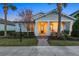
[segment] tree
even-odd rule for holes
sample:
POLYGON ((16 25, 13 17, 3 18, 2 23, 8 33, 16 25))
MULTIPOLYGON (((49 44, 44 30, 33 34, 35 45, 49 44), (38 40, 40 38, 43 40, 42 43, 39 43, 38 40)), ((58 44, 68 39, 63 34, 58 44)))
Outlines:
POLYGON ((77 20, 74 22, 74 23, 72 27, 72 31, 71 35, 75 37, 79 37, 79 13, 74 16, 77 20))
POLYGON ((20 21, 23 21, 25 26, 27 30, 27 36, 29 36, 29 31, 31 30, 30 27, 32 16, 32 11, 29 9, 25 9, 19 12, 19 17, 20 15, 21 19, 20 21), (26 22, 26 23, 25 24, 25 22, 26 22))
POLYGON ((7 34, 7 18, 8 10, 10 9, 14 11, 17 9, 16 7, 11 4, 4 3, 3 5, 4 15, 4 35, 6 38, 7 34))
POLYGON ((61 29, 61 14, 63 7, 66 7, 68 5, 65 3, 57 3, 57 5, 56 3, 57 7, 58 17, 58 30, 57 37, 60 37, 61 29))

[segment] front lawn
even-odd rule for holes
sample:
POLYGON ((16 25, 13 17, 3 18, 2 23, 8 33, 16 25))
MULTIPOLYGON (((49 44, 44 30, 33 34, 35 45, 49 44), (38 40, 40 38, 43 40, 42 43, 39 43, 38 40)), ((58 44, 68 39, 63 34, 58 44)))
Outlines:
POLYGON ((48 41, 51 47, 52 46, 79 46, 79 41, 74 41, 62 40, 50 40, 48 41))
POLYGON ((5 38, 7 39, 0 39, 0 46, 36 46, 37 44, 37 40, 34 38, 30 38, 32 39, 28 38, 22 39, 22 41, 21 43, 19 39, 9 39, 5 38))

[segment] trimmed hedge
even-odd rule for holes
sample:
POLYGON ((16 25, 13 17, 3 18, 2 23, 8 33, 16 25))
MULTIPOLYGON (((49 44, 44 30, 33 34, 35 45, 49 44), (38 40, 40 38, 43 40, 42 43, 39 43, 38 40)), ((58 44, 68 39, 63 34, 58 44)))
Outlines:
MULTIPOLYGON (((13 35, 15 31, 7 31, 7 35, 10 36, 8 35, 13 35)), ((0 31, 0 36, 4 36, 4 31, 0 31)))
MULTIPOLYGON (((34 32, 27 32, 29 33, 25 32, 19 32, 11 31, 7 31, 7 37, 20 38, 20 37, 25 38, 31 38, 35 37, 34 32)), ((0 31, 0 36, 4 36, 4 31, 0 31)))
POLYGON ((29 38, 35 37, 34 32, 27 32, 29 33, 25 32, 21 32, 23 33, 18 32, 14 32, 16 33, 16 37, 18 37, 29 38))

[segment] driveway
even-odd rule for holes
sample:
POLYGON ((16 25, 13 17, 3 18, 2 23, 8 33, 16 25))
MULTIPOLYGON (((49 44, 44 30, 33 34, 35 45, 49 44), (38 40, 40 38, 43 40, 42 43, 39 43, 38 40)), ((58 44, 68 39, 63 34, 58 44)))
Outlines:
POLYGON ((10 47, 12 46, 8 47, 0 47, 0 56, 79 56, 79 46, 18 46, 10 47))

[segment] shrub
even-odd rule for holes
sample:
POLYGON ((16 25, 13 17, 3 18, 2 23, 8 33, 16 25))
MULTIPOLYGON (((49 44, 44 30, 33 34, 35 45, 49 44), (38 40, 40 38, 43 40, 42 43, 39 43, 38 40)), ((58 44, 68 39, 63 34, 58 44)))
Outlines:
POLYGON ((69 30, 64 30, 65 35, 66 34, 69 34, 69 30))
MULTIPOLYGON (((14 38, 18 38, 22 37, 23 38, 34 38, 35 37, 34 32, 28 32, 28 34, 27 36, 27 32, 20 32, 22 33, 13 31, 7 31, 7 36, 10 37, 14 38)), ((0 36, 4 36, 4 31, 0 31, 0 36)))
MULTIPOLYGON (((15 31, 7 31, 7 34, 8 36, 11 35, 9 36, 13 35, 15 31)), ((4 31, 0 31, 0 36, 3 36, 4 35, 4 31)))
POLYGON ((71 36, 75 37, 79 37, 79 30, 73 30, 71 34, 71 36))
POLYGON ((0 36, 3 36, 4 35, 4 31, 0 31, 0 36))
POLYGON ((79 37, 79 20, 76 20, 73 25, 72 30, 71 36, 78 37, 79 37))

